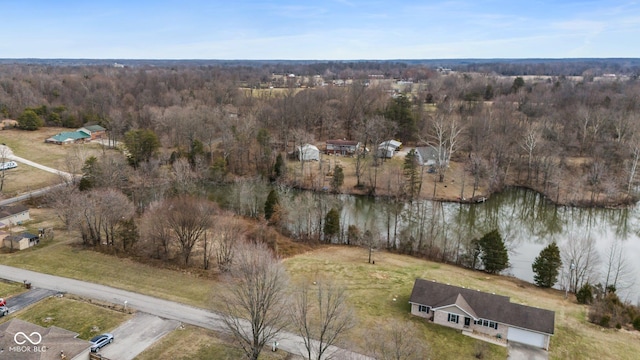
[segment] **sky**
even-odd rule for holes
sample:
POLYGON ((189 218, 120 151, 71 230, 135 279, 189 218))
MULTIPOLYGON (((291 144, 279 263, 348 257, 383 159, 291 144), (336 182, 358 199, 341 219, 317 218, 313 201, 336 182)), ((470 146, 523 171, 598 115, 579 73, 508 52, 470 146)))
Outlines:
POLYGON ((470 58, 583 58, 640 57, 640 1, 518 0, 462 0, 458 1, 418 0, 274 0, 268 1, 246 0, 108 0, 0 0, 0 58, 167 59, 342 60, 435 59, 470 58))

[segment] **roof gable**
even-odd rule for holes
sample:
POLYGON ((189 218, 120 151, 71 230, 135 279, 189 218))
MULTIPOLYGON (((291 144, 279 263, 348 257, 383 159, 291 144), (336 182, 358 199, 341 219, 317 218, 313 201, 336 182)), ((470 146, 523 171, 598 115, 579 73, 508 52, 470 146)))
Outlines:
POLYGON ((494 321, 522 328, 550 334, 554 334, 554 322, 555 312, 548 310, 511 303, 509 297, 497 295, 421 279, 416 279, 409 302, 434 307, 445 307, 449 305, 455 305, 469 314, 476 313, 475 317, 494 321))
POLYGON ((75 132, 62 132, 58 134, 51 137, 51 139, 56 140, 54 141, 62 142, 70 140, 77 140, 91 137, 89 135, 83 132, 77 131, 73 131, 75 132))

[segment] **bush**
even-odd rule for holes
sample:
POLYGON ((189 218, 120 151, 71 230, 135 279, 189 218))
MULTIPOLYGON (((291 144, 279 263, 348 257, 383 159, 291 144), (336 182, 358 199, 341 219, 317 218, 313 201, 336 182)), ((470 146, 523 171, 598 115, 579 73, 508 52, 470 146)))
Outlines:
POLYGON ((579 304, 591 304, 593 300, 593 288, 590 284, 586 283, 579 290, 576 294, 576 298, 579 304))
POLYGON ((604 315, 600 318, 599 325, 606 328, 608 328, 609 327, 610 317, 609 315, 604 315))
POLYGON ((632 323, 633 324, 633 328, 639 331, 640 331, 640 316, 639 316, 635 318, 632 323))

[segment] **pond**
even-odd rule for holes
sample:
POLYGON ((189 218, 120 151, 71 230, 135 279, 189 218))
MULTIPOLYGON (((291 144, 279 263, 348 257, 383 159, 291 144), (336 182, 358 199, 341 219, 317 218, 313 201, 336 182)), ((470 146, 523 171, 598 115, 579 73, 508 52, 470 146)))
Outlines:
MULTIPOLYGON (((616 284, 620 297, 635 303, 640 302, 640 266, 636 265, 640 255, 640 207, 621 209, 577 208, 553 205, 536 192, 519 188, 510 188, 482 203, 470 204, 447 203, 427 201, 399 202, 378 198, 287 190, 279 188, 280 200, 285 212, 286 226, 294 236, 322 239, 322 222, 327 211, 333 207, 340 209, 342 232, 332 242, 350 242, 349 225, 357 227, 360 234, 368 230, 377 238, 380 247, 395 246, 408 252, 420 250, 434 258, 462 264, 471 239, 477 238, 494 229, 499 230, 509 250, 510 267, 502 273, 533 283, 534 276, 531 265, 543 248, 555 241, 561 249, 563 260, 563 270, 555 287, 564 289, 566 284, 578 285, 583 282, 616 284), (574 269, 570 269, 570 263, 574 263, 574 269)), ((252 215, 261 210, 270 187, 263 185, 244 185, 219 190, 217 198, 237 212, 252 215)))

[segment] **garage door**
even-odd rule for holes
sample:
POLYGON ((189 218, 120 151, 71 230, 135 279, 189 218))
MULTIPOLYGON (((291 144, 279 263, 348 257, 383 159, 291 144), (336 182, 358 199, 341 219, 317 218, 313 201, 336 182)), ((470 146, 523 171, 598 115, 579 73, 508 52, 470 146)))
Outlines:
POLYGON ((546 335, 542 334, 521 329, 515 328, 510 327, 508 331, 507 340, 522 343, 540 348, 545 348, 546 342, 546 335))

